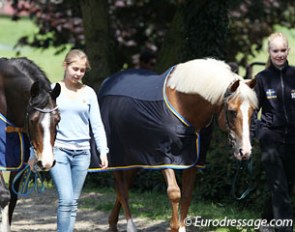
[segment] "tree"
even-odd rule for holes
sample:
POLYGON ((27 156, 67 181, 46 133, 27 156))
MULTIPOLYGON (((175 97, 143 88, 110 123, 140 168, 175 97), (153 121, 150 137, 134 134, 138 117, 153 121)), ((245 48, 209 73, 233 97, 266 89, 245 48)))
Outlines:
MULTIPOLYGON (((112 41, 110 29, 108 9, 108 5, 107 0, 80 0, 84 28, 86 51, 87 53, 92 65, 91 74, 87 79, 90 84, 95 85, 97 81, 96 79, 98 75, 102 79, 107 76, 111 74, 114 70, 118 70, 118 67, 114 64, 116 64, 115 59, 116 50, 113 45, 113 42, 105 42, 108 41, 112 41), (96 9, 94 11, 90 9, 96 9)), ((102 81, 99 79, 98 83, 102 81)))
MULTIPOLYGON (((139 0, 135 1, 129 0, 108 0, 111 31, 118 44, 120 52, 120 64, 126 63, 131 66, 132 62, 131 57, 145 47, 153 49, 159 49, 163 43, 166 32, 175 14, 180 6, 187 2, 186 0, 159 0, 155 1, 149 0, 139 0)), ((228 46, 228 59, 233 61, 239 52, 243 54, 240 62, 244 64, 250 56, 251 57, 255 51, 261 49, 262 39, 266 36, 273 30, 273 26, 279 24, 290 28, 294 27, 295 21, 295 2, 291 0, 280 1, 278 0, 262 0, 252 1, 230 0, 228 4, 229 23, 228 46)), ((60 49, 64 49, 63 45, 68 42, 72 43, 75 47, 80 47, 85 45, 85 39, 83 29, 81 5, 84 1, 75 2, 68 0, 10 0, 17 11, 14 18, 17 18, 18 12, 25 10, 29 12, 32 18, 41 30, 34 37, 29 40, 27 36, 19 43, 28 43, 36 47, 43 47, 54 46, 60 49), (31 2, 28 8, 23 2, 31 2)), ((97 18, 101 18, 96 8, 91 8, 88 15, 93 15, 97 18)), ((204 4, 205 0, 199 0, 196 2, 200 5, 204 4)), ((203 20, 205 21, 214 20, 214 18, 203 20)), ((91 25, 87 24, 86 27, 91 25)))

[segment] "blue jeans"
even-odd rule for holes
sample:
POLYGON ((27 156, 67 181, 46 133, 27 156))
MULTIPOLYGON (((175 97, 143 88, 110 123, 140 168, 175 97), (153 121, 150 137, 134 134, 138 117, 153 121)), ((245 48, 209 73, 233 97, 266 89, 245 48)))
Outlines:
POLYGON ((74 228, 76 217, 78 202, 85 180, 88 170, 90 163, 90 150, 71 150, 60 148, 55 147, 54 151, 56 162, 55 166, 50 170, 50 173, 58 194, 57 222, 57 232, 72 232, 74 228))

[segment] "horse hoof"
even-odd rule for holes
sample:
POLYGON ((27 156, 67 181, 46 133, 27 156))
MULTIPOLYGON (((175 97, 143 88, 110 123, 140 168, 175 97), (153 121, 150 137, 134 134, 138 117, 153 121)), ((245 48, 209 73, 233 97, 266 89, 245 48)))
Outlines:
POLYGON ((137 230, 134 223, 132 219, 129 219, 127 222, 127 232, 137 232, 137 230))

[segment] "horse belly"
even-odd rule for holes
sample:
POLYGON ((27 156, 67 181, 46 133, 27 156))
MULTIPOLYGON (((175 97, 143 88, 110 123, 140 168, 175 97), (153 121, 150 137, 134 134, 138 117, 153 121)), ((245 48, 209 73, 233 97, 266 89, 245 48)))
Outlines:
POLYGON ((101 103, 101 110, 102 118, 104 122, 108 139, 108 143, 110 148, 110 167, 127 167, 166 168, 170 165, 192 165, 196 160, 195 139, 195 135, 191 133, 187 136, 179 132, 179 128, 183 128, 183 125, 172 115, 167 110, 163 101, 146 101, 135 99, 129 97, 115 96, 104 97, 101 103))

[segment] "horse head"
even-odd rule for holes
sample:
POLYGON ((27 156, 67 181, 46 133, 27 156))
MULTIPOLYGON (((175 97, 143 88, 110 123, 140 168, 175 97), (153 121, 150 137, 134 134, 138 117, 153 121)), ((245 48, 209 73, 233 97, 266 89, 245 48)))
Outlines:
POLYGON ((57 83, 53 89, 43 84, 39 81, 36 81, 32 86, 30 92, 31 96, 27 112, 27 129, 29 137, 31 144, 35 151, 35 155, 37 159, 37 163, 38 167, 42 170, 48 170, 55 165, 55 161, 53 151, 54 143, 57 131, 57 126, 60 120, 60 116, 56 102, 56 98, 59 96, 61 89, 60 85, 57 83))
POLYGON ((230 84, 225 94, 223 106, 221 110, 218 118, 218 122, 221 129, 228 131, 229 135, 229 139, 231 144, 234 149, 234 156, 240 160, 247 159, 251 156, 252 148, 250 140, 250 127, 252 115, 254 111, 257 107, 257 98, 253 89, 256 83, 255 79, 248 81, 240 80, 236 80, 230 84))

